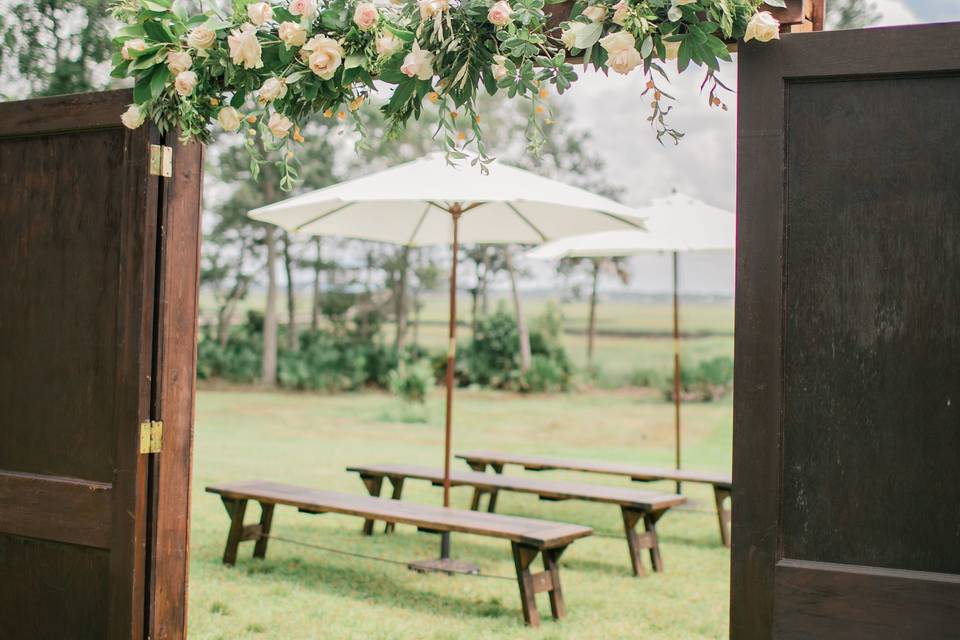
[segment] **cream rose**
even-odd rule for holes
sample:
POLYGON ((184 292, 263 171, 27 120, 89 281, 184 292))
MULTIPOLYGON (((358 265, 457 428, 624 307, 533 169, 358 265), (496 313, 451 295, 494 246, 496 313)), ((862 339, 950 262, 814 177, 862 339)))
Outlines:
POLYGON ((665 49, 666 60, 673 60, 677 59, 680 46, 682 42, 663 41, 665 49))
POLYGON ((216 32, 208 28, 201 25, 191 30, 187 37, 187 43, 190 47, 201 50, 210 48, 216 43, 216 32))
POLYGON ((400 71, 409 77, 416 77, 421 80, 429 80, 433 75, 433 70, 432 63, 435 57, 433 53, 421 49, 415 44, 413 50, 406 55, 401 66, 400 71))
POLYGON ((258 100, 262 103, 271 102, 286 95, 287 89, 286 84, 282 79, 275 77, 271 77, 265 81, 257 92, 258 100))
POLYGON ((508 70, 505 65, 506 57, 502 55, 494 55, 493 58, 494 61, 491 67, 493 78, 498 81, 508 75, 508 70))
POLYGON ((303 45, 303 51, 308 52, 307 61, 308 65, 314 74, 325 80, 331 79, 342 62, 345 52, 337 41, 325 36, 316 36, 303 45))
POLYGON ((145 112, 140 109, 136 104, 131 104, 121 116, 121 120, 124 126, 130 129, 135 129, 141 126, 145 120, 146 116, 145 112))
POLYGON ((780 23, 771 13, 764 11, 755 14, 750 20, 745 30, 744 41, 749 41, 755 39, 761 42, 767 42, 774 39, 779 39, 779 31, 780 23))
POLYGON ((642 62, 643 58, 635 47, 635 37, 627 31, 620 31, 607 35, 599 41, 601 45, 608 53, 607 65, 617 73, 626 75, 642 62))
POLYGON ((500 27, 508 25, 511 21, 512 9, 509 3, 505 0, 499 0, 489 9, 487 17, 489 22, 494 25, 500 27))
POLYGON ((283 138, 287 136, 289 131, 293 124, 287 117, 275 112, 271 116, 268 121, 267 126, 272 135, 278 138, 283 138))
POLYGON ((357 4, 353 17, 354 24, 362 31, 367 31, 373 28, 377 23, 379 19, 379 13, 375 5, 371 2, 362 2, 357 4))
POLYGON ((170 70, 171 74, 175 76, 184 71, 188 70, 192 64, 192 59, 189 53, 185 51, 178 52, 169 52, 166 59, 168 69, 170 70))
POLYGON ((375 47, 378 55, 384 58, 389 58, 403 48, 403 41, 389 31, 375 39, 375 47))
POLYGON ((233 64, 240 64, 245 68, 263 68, 263 63, 261 57, 261 46, 257 38, 255 26, 246 22, 240 29, 233 30, 227 39, 233 64))
POLYGON ((316 0, 292 0, 288 8, 289 12, 293 15, 311 19, 317 15, 317 7, 316 0))
POLYGON ((439 14, 447 10, 449 6, 449 0, 417 0, 421 19, 427 19, 439 14))
POLYGON ((240 128, 242 121, 240 114, 235 108, 227 106, 221 109, 218 114, 217 119, 222 128, 226 131, 235 131, 240 128))
POLYGON ((305 43, 307 34, 306 29, 294 22, 286 21, 279 25, 278 32, 279 39, 284 43, 287 48, 295 46, 301 46, 305 43))
POLYGON ((140 38, 134 38, 126 41, 121 48, 121 57, 126 60, 132 60, 132 51, 141 52, 146 49, 146 42, 140 38))
POLYGON ((625 26, 626 23, 631 14, 631 10, 630 6, 626 0, 621 0, 613 7, 614 11, 612 22, 620 26, 625 26))
POLYGON ((606 5, 592 5, 583 10, 582 15, 583 15, 593 22, 602 22, 605 18, 608 12, 606 5))
POLYGON ((195 72, 188 70, 180 73, 175 76, 174 85, 175 90, 179 95, 184 97, 190 95, 193 91, 197 83, 197 77, 195 72))
POLYGON ((263 25, 272 18, 272 6, 267 2, 257 2, 247 6, 247 13, 248 17, 253 24, 259 26, 263 25))

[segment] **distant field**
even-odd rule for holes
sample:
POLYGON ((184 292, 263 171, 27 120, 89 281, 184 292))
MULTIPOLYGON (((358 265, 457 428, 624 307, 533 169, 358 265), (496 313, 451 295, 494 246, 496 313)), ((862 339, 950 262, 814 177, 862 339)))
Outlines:
MULTIPOLYGON (((621 380, 638 370, 652 369, 664 374, 672 370, 672 307, 663 302, 649 303, 614 299, 602 301, 598 308, 598 336, 596 344, 595 363, 612 382, 621 380)), ((682 342, 681 353, 684 365, 695 366, 700 360, 733 355, 734 311, 732 301, 706 302, 682 302, 680 309, 681 331, 687 335, 682 342)), ((586 331, 589 306, 584 302, 569 302, 558 305, 563 314, 565 329, 564 344, 575 364, 581 367, 586 364, 586 331)), ((431 295, 421 315, 420 342, 429 349, 442 349, 446 343, 447 300, 442 295, 431 295)), ((459 335, 461 343, 470 340, 470 299, 464 295, 458 299, 459 335)), ((541 296, 525 302, 525 312, 530 320, 544 313, 549 301, 541 296)), ((298 301, 298 322, 308 322, 307 298, 298 301)), ((244 308, 263 308, 262 297, 252 295, 244 308)), ((209 313, 214 309, 213 301, 204 295, 200 306, 209 313)), ((285 302, 281 297, 279 310, 285 320, 285 302)), ((392 335, 392 325, 386 325, 386 335, 392 335)))

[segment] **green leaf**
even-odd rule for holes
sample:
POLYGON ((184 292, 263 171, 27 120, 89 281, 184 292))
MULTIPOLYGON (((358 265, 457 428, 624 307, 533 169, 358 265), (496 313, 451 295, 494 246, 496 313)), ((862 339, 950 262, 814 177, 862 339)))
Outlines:
POLYGON ((688 39, 684 39, 679 48, 678 53, 678 60, 677 58, 678 70, 682 73, 688 66, 691 59, 692 40, 688 39))
POLYGON ((343 63, 345 69, 350 69, 363 66, 363 65, 366 60, 366 56, 362 53, 354 53, 349 55, 345 58, 343 63))
POLYGON ((785 0, 764 0, 764 3, 770 6, 775 7, 782 8, 786 8, 785 0))
POLYGON ((155 99, 160 96, 167 81, 171 74, 166 65, 159 65, 154 68, 150 78, 150 90, 151 98, 155 99))
POLYGON ((163 24, 157 21, 149 20, 144 23, 143 27, 148 37, 155 41, 160 42, 175 43, 176 39, 167 27, 163 24))
POLYGON ((640 52, 642 57, 646 58, 652 54, 654 44, 652 37, 648 35, 644 40, 641 46, 640 52))
POLYGON ((593 46, 600 38, 602 33, 603 25, 602 23, 592 23, 585 28, 579 31, 575 40, 574 47, 581 49, 586 49, 593 46))
POLYGON ((140 104, 147 102, 151 98, 150 79, 150 74, 144 74, 137 79, 134 86, 133 97, 135 103, 140 104))

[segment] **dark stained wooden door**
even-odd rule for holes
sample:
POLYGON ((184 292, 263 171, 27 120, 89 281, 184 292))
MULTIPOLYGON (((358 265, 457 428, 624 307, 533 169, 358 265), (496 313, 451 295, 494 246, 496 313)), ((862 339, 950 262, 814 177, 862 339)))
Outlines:
POLYGON ((150 144, 163 142, 151 126, 129 131, 120 125, 119 116, 131 99, 129 90, 0 104, 0 638, 115 638, 180 637, 184 632, 189 463, 192 420, 201 154, 199 147, 176 145, 173 178, 149 175, 150 144), (139 424, 149 419, 166 419, 164 450, 158 454, 140 454, 139 424))
POLYGON ((779 43, 741 46, 739 57, 738 227, 734 469, 737 502, 733 517, 731 630, 732 638, 960 638, 960 112, 960 24, 788 35, 779 43))

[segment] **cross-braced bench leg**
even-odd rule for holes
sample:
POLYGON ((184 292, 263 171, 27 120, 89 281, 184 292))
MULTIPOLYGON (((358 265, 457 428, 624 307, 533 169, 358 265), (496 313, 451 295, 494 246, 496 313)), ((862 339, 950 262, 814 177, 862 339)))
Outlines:
POLYGON ((268 538, 272 523, 272 518, 275 504, 260 502, 261 510, 261 517, 259 523, 243 525, 248 499, 221 498, 222 499, 225 508, 231 519, 223 560, 223 564, 235 565, 240 542, 254 540, 255 544, 253 556, 257 558, 264 558, 266 553, 268 538))
POLYGON ((729 497, 732 503, 732 491, 714 484, 715 499, 722 543, 725 547, 729 548, 731 544, 730 525, 731 527, 731 517, 730 510, 725 507, 725 500, 729 497))
POLYGON ((557 620, 566 614, 559 576, 558 560, 565 547, 542 550, 545 570, 534 574, 530 570, 530 566, 541 550, 536 547, 513 542, 512 547, 524 620, 529 626, 536 627, 541 623, 535 597, 537 593, 548 592, 550 600, 552 616, 557 620))
POLYGON ((624 526, 632 568, 635 576, 642 576, 646 573, 642 563, 641 553, 643 549, 649 549, 652 567, 655 572, 662 572, 664 567, 659 547, 659 542, 654 523, 662 516, 663 511, 649 512, 622 507, 622 514, 624 526), (643 519, 645 529, 644 533, 638 533, 635 526, 643 519))
POLYGON ((265 558, 269 536, 271 530, 273 514, 275 505, 267 503, 260 502, 261 512, 261 517, 259 525, 259 535, 256 539, 253 556, 256 558, 265 558))
MULTIPOLYGON (((362 475, 361 479, 371 496, 376 497, 380 496, 383 480, 383 476, 374 476, 362 475)), ((371 519, 365 519, 364 522, 362 531, 364 535, 372 535, 375 521, 371 519)))
MULTIPOLYGON (((404 482, 404 477, 388 477, 393 487, 391 498, 394 500, 400 500, 401 498, 404 482)), ((395 522, 387 522, 385 525, 385 533, 388 534, 392 533, 395 529, 395 522)))
POLYGON ((489 495, 487 511, 491 513, 495 512, 498 489, 486 489, 478 487, 474 487, 474 491, 471 503, 470 509, 477 512, 480 508, 481 497, 486 494, 489 495))

